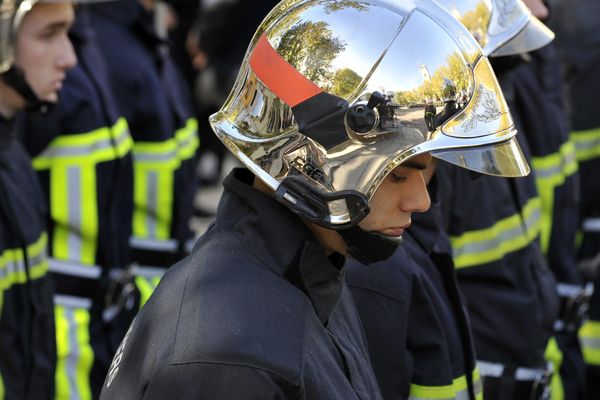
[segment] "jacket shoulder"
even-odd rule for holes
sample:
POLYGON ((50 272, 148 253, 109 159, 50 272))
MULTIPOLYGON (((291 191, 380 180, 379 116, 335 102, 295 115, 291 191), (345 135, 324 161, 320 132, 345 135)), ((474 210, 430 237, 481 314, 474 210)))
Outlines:
POLYGON ((171 364, 214 363, 253 367, 265 370, 295 384, 299 383, 302 366, 303 343, 307 313, 310 305, 303 293, 259 261, 260 255, 251 255, 234 241, 231 237, 217 229, 213 230, 200 242, 182 267, 188 271, 175 332, 175 342, 171 364))

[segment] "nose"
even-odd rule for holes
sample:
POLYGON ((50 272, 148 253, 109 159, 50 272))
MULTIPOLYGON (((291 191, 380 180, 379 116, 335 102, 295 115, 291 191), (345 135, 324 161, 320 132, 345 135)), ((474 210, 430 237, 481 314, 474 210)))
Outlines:
POLYGON ((425 180, 422 173, 419 171, 414 172, 416 173, 409 174, 408 178, 410 182, 410 190, 405 191, 400 204, 402 211, 407 212, 426 212, 430 207, 431 203, 425 180))
POLYGON ((77 57, 71 42, 66 34, 61 42, 61 50, 58 56, 57 61, 57 67, 62 70, 66 70, 74 68, 77 64, 77 57))

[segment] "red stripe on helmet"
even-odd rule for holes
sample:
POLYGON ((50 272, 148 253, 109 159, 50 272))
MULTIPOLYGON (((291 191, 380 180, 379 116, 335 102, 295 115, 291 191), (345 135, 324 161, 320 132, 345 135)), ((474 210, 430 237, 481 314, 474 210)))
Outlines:
POLYGON ((304 76, 280 56, 278 52, 273 48, 263 33, 250 57, 250 66, 258 78, 274 93, 288 105, 292 107, 322 92, 320 88, 304 76))

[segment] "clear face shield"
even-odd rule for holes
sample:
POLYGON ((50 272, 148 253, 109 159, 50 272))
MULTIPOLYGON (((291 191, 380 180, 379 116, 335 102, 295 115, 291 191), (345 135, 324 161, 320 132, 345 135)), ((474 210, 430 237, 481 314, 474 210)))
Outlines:
POLYGON ((293 208, 304 207, 303 200, 317 203, 312 221, 328 228, 343 229, 356 224, 368 213, 368 203, 381 182, 391 171, 410 157, 425 153, 482 173, 505 176, 524 176, 530 171, 514 138, 516 133, 507 107, 489 63, 468 31, 435 4, 428 6, 405 1, 339 3, 323 0, 295 4, 291 2, 282 3, 265 20, 252 41, 235 85, 223 108, 211 117, 211 124, 216 134, 239 159, 293 208))

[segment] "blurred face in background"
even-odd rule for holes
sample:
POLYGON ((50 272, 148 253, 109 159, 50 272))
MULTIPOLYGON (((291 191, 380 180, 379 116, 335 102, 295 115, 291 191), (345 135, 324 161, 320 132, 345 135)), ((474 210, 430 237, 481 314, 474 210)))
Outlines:
POLYGON ((68 32, 74 20, 74 12, 72 3, 38 3, 26 14, 18 30, 15 54, 15 64, 24 71, 26 80, 37 97, 43 101, 54 102, 58 101, 58 93, 66 76, 66 71, 76 65, 77 59, 71 43, 68 37, 68 32))

